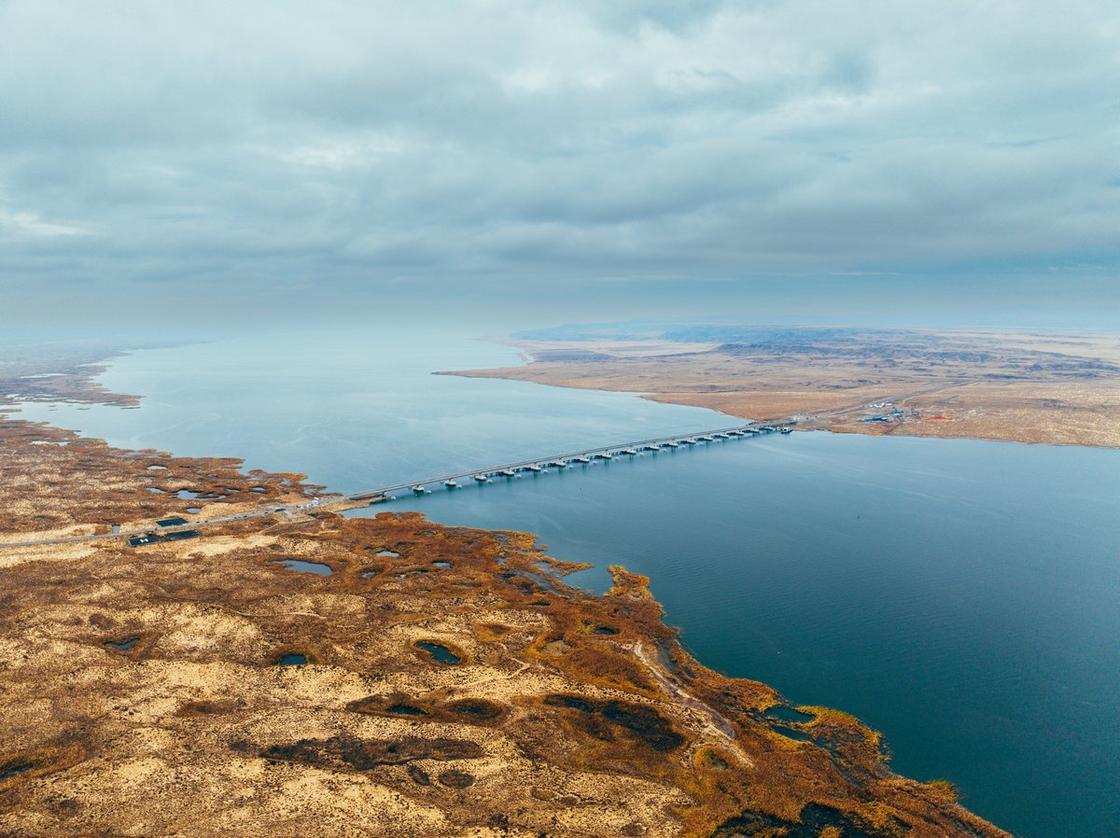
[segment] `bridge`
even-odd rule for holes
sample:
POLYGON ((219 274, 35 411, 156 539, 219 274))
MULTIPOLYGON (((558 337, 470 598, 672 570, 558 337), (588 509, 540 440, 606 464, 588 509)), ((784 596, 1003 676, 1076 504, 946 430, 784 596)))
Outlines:
POLYGON ((59 536, 0 543, 0 548, 27 548, 37 546, 127 538, 133 547, 199 536, 202 529, 244 520, 284 515, 307 514, 320 509, 338 512, 364 505, 387 502, 395 499, 394 492, 410 491, 416 494, 428 494, 431 486, 459 489, 459 481, 466 479, 482 484, 498 478, 513 478, 526 473, 538 473, 622 457, 633 457, 645 452, 656 452, 770 434, 791 432, 793 420, 766 424, 751 423, 682 435, 654 438, 596 448, 584 449, 551 456, 456 472, 384 486, 351 494, 312 498, 302 503, 277 506, 272 504, 256 509, 169 525, 153 525, 145 528, 79 535, 59 536))
POLYGON ((460 488, 460 480, 471 480, 478 483, 486 483, 496 478, 513 478, 525 473, 539 473, 552 469, 559 469, 622 457, 632 457, 644 452, 656 452, 697 445, 752 437, 776 432, 787 433, 791 431, 791 422, 764 425, 750 423, 690 434, 653 438, 602 447, 585 449, 477 469, 461 471, 393 484, 348 495, 346 499, 355 501, 385 502, 395 499, 394 492, 410 491, 417 495, 430 493, 430 487, 460 488))

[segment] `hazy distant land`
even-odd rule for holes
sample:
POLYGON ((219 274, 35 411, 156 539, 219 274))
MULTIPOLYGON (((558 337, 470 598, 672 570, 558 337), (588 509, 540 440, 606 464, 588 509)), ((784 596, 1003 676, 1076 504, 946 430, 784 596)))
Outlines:
MULTIPOLYGON (((0 635, 4 652, 0 677, 0 832, 23 835, 213 833, 259 834, 728 836, 742 834, 1005 835, 958 804, 951 784, 910 781, 889 771, 878 734, 847 714, 819 707, 791 708, 764 683, 722 676, 696 663, 664 624, 643 578, 614 567, 615 587, 604 597, 586 595, 561 581, 574 566, 545 558, 526 534, 438 526, 414 513, 353 520, 320 508, 215 524, 199 535, 133 548, 118 540, 34 544, 35 540, 107 532, 113 523, 151 526, 168 514, 187 515, 202 528, 208 518, 299 501, 315 492, 296 475, 238 471, 238 461, 123 450, 60 429, 0 415, 0 542, 25 542, 0 549, 0 635)), ((0 403, 19 395, 131 406, 136 398, 105 392, 92 380, 96 353, 0 364, 0 403)))
POLYGON ((842 432, 976 438, 1059 444, 1120 447, 1120 336, 1113 334, 1060 334, 1017 332, 899 330, 844 328, 711 326, 671 328, 652 327, 572 327, 519 334, 514 342, 531 362, 521 367, 454 372, 464 376, 514 379, 558 386, 640 392, 657 401, 712 408, 737 417, 766 420, 800 416, 801 427, 842 432))

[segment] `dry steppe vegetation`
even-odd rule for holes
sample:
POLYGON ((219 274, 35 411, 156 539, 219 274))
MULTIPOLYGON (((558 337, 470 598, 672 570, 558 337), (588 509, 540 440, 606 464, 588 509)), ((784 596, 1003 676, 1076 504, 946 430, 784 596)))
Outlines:
MULTIPOLYGON (((946 784, 908 780, 890 772, 878 734, 844 713, 813 707, 791 720, 772 715, 785 701, 764 683, 721 676, 691 659, 665 624, 643 578, 614 568, 615 586, 606 597, 591 596, 563 584, 570 566, 541 554, 528 534, 438 526, 413 513, 355 520, 322 510, 213 525, 196 538, 132 548, 118 539, 34 545, 52 533, 94 532, 120 521, 147 521, 162 513, 189 513, 173 491, 185 486, 222 509, 284 501, 313 492, 294 475, 240 474, 235 461, 124 451, 61 430, 0 417, 0 528, 9 547, 0 548, 0 834, 33 836, 80 835, 674 836, 993 836, 1005 834, 960 807, 946 784), (293 571, 291 561, 314 562, 320 574, 293 571)), ((70 398, 100 399, 104 394, 59 381, 70 398)))
POLYGON ((644 393, 653 400, 711 408, 743 419, 776 420, 800 415, 801 427, 853 433, 978 438, 1058 444, 1120 447, 1120 336, 1109 334, 1068 335, 997 332, 947 332, 852 329, 778 329, 756 328, 689 331, 672 340, 659 335, 609 339, 522 340, 516 343, 532 362, 520 367, 455 372, 465 376, 506 378, 559 386, 644 393))

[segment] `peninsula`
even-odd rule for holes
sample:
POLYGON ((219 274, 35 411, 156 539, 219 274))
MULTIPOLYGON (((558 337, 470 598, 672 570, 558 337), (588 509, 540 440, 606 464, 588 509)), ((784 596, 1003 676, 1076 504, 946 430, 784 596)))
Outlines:
POLYGON ((1119 335, 795 327, 700 326, 687 328, 571 327, 522 334, 513 342, 530 362, 519 367, 451 372, 458 375, 512 379, 558 386, 636 392, 656 401, 710 408, 747 419, 772 420, 800 414, 802 428, 854 433, 976 438, 1058 444, 1120 447, 1120 339, 1119 335))
MULTIPOLYGON (((578 566, 548 558, 527 534, 435 525, 415 513, 351 520, 320 506, 222 523, 139 547, 118 539, 45 545, 51 537, 108 531, 112 527, 206 520, 317 497, 297 474, 243 473, 237 461, 118 449, 60 428, 0 417, 0 534, 23 545, 0 549, 0 833, 21 835, 177 833, 532 836, 997 836, 1006 834, 960 807, 950 783, 921 783, 892 773, 879 735, 848 714, 821 707, 792 707, 764 683, 724 677, 693 660, 665 624, 643 578, 616 566, 612 591, 600 598, 566 585, 562 577, 578 566)), ((0 393, 91 402, 136 403, 95 387, 89 363, 7 364, 0 375, 0 393)))

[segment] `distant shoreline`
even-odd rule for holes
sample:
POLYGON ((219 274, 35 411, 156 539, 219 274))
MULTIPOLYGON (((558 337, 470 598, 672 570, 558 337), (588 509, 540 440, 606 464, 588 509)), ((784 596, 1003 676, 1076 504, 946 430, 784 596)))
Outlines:
POLYGON ((528 361, 520 367, 444 371, 439 374, 525 381, 560 387, 633 393, 651 401, 712 409, 736 418, 768 422, 799 414, 802 428, 844 433, 995 440, 1034 444, 1120 448, 1120 336, 1110 333, 1071 335, 1004 332, 866 331, 862 345, 859 330, 847 330, 839 341, 827 330, 805 329, 803 340, 796 334, 771 343, 698 343, 654 338, 573 340, 508 340, 528 361))

